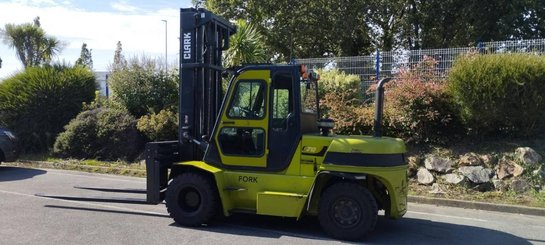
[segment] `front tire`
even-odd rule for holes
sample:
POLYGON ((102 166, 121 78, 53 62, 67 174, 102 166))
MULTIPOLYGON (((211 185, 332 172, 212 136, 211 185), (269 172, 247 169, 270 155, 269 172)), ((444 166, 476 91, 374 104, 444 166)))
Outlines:
POLYGON ((378 211, 377 204, 372 194, 365 188, 359 184, 347 182, 341 182, 333 185, 325 190, 322 195, 319 202, 318 218, 321 226, 324 231, 331 236, 337 239, 353 241, 357 241, 363 239, 375 226, 377 221, 378 211))
POLYGON ((198 226, 209 222, 217 213, 219 206, 219 199, 217 194, 216 187, 212 180, 201 174, 190 172, 186 172, 175 177, 173 181, 169 185, 166 194, 166 204, 167 210, 176 223, 185 226, 198 226))

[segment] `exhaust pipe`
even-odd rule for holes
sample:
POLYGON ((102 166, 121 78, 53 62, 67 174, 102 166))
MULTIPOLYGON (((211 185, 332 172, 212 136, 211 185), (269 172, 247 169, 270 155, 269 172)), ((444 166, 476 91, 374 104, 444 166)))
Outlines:
POLYGON ((383 78, 383 79, 379 81, 376 92, 375 104, 376 104, 375 114, 374 125, 374 137, 381 137, 382 135, 382 123, 383 115, 384 93, 384 85, 388 82, 392 80, 392 78, 383 78))

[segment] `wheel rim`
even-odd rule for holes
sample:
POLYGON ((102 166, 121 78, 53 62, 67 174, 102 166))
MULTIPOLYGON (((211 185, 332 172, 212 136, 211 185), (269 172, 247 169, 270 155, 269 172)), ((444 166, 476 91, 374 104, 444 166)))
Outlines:
POLYGON ((334 222, 338 225, 346 228, 350 228, 355 226, 359 224, 361 220, 362 213, 361 208, 355 200, 347 198, 339 198, 332 204, 330 213, 332 217, 331 217, 334 222))
POLYGON ((194 188, 190 187, 186 187, 181 190, 178 197, 178 204, 181 209, 187 212, 192 212, 196 211, 200 207, 201 201, 201 196, 198 190, 194 188))

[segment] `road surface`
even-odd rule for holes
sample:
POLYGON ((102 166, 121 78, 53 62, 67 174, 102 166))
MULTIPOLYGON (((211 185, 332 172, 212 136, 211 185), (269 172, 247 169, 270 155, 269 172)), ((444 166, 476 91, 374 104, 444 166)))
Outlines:
MULTIPOLYGON (((143 194, 109 193, 73 188, 77 186, 126 188, 145 188, 145 179, 139 178, 85 173, 69 171, 34 169, 0 166, 0 244, 217 244, 335 244, 344 242, 330 239, 323 234, 315 218, 307 218, 298 222, 292 219, 249 215, 236 215, 219 220, 206 227, 190 228, 177 226, 166 212, 165 204, 155 205, 107 203, 63 200, 41 197, 35 194, 96 197, 145 198, 143 194)), ((390 220, 380 217, 375 230, 363 243, 368 244, 545 244, 545 217, 454 208, 410 203, 408 213, 401 220, 390 220)))

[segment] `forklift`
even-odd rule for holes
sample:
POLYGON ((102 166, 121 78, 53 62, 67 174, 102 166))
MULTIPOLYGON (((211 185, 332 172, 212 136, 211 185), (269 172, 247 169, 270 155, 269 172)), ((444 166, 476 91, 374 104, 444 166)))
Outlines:
POLYGON ((183 226, 199 226, 210 222, 218 215, 228 216, 234 213, 248 213, 299 219, 303 216, 316 216, 325 232, 336 239, 356 241, 362 239, 375 227, 379 210, 383 210, 386 217, 394 219, 402 217, 407 212, 407 166, 405 156, 406 148, 403 140, 382 136, 381 128, 384 86, 389 79, 382 79, 377 86, 374 135, 336 135, 331 132, 334 127, 334 120, 320 117, 318 88, 319 74, 299 64, 255 64, 225 69, 222 65, 222 52, 229 48, 229 38, 237 30, 230 22, 204 9, 187 8, 181 9, 179 115, 179 130, 178 141, 148 142, 145 149, 147 175, 146 204, 158 204, 165 201, 168 212, 175 222, 183 226), (223 87, 222 80, 226 75, 230 78, 227 88, 223 87))
POLYGON ((222 85, 222 52, 229 48, 229 36, 237 31, 231 23, 205 9, 181 9, 180 67, 179 138, 177 142, 151 142, 147 144, 146 157, 148 171, 148 203, 158 203, 165 199, 168 212, 177 223, 186 226, 196 226, 209 222, 219 213, 226 216, 238 212, 286 217, 301 218, 304 214, 317 216, 324 231, 336 239, 359 240, 375 227, 379 209, 384 209, 387 217, 396 218, 403 216, 407 209, 407 167, 404 154, 406 150, 403 140, 381 136, 382 101, 384 80, 380 82, 377 90, 375 136, 344 136, 331 134, 334 121, 320 118, 318 90, 319 75, 302 65, 255 64, 229 69, 230 81, 224 95, 222 85))

